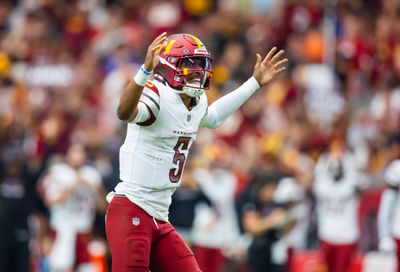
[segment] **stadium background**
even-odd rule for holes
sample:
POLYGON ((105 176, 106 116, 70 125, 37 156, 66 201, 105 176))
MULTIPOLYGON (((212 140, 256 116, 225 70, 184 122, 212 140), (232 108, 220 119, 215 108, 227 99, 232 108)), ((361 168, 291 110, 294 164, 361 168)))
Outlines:
MULTIPOLYGON (((311 187, 307 180, 312 180, 313 167, 322 153, 333 144, 346 146, 353 151, 357 159, 357 166, 373 183, 361 198, 359 221, 362 235, 358 247, 360 254, 377 250, 376 215, 383 186, 381 174, 391 157, 385 146, 388 136, 400 130, 400 2, 395 0, 285 0, 177 0, 173 1, 107 0, 28 0, 14 1, 2 0, 0 4, 0 155, 2 167, 0 187, 4 187, 4 166, 15 165, 21 169, 20 176, 25 193, 23 197, 10 200, 3 194, 0 204, 13 210, 0 209, 0 240, 29 218, 29 247, 32 271, 39 271, 48 251, 49 244, 48 210, 40 194, 40 178, 51 163, 62 158, 70 144, 77 141, 85 144, 89 160, 101 173, 105 192, 112 190, 118 181, 118 152, 125 135, 125 125, 116 118, 115 110, 123 87, 143 62, 147 47, 154 37, 164 31, 171 33, 184 32, 193 34, 203 41, 213 56, 214 79, 212 89, 206 92, 211 102, 238 86, 252 73, 256 52, 264 54, 273 46, 285 49, 289 62, 285 74, 256 94, 221 127, 213 131, 201 130, 191 156, 192 168, 218 163, 235 175, 237 184, 235 191, 236 198, 249 186, 252 175, 259 169, 279 170, 305 180, 302 186, 311 187)), ((306 253, 297 254, 302 262, 309 258, 313 259, 319 246, 315 234, 315 215, 310 213, 306 253)), ((93 233, 96 240, 104 244, 104 208, 98 211, 93 233)), ((233 261, 232 271, 246 271, 243 263, 233 261)))

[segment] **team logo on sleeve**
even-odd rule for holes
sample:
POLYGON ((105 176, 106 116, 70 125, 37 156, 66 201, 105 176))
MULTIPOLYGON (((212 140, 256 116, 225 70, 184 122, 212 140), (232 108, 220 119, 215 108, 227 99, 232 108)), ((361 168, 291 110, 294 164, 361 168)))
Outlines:
POLYGON ((132 220, 133 225, 138 226, 140 223, 140 219, 138 217, 134 217, 132 220))

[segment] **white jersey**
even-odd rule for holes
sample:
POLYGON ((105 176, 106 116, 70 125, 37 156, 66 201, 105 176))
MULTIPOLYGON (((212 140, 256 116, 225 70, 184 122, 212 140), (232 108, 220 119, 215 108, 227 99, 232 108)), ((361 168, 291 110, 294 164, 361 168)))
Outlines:
POLYGON ((190 148, 196 137, 199 125, 202 119, 206 115, 208 106, 206 94, 204 94, 197 98, 197 104, 189 111, 176 91, 157 81, 146 83, 139 103, 144 103, 150 111, 151 117, 148 121, 141 123, 129 123, 125 141, 120 150, 120 182, 115 189, 116 194, 124 194, 134 203, 143 209, 154 218, 164 221, 168 221, 168 211, 171 201, 171 196, 179 185, 182 173, 190 148))
POLYGON ((210 199, 218 212, 218 215, 208 206, 200 204, 196 207, 196 214, 192 230, 192 240, 193 244, 200 246, 212 248, 224 248, 233 245, 239 236, 239 228, 238 228, 234 202, 234 196, 236 185, 236 177, 230 172, 223 169, 215 169, 211 170, 201 169, 197 169, 194 173, 194 177, 200 185, 203 191, 210 199))
POLYGON ((353 157, 346 153, 342 157, 344 175, 339 181, 335 181, 333 177, 329 174, 329 167, 330 159, 324 154, 318 161, 315 171, 315 178, 313 186, 313 190, 317 203, 318 229, 318 235, 320 239, 333 244, 346 244, 356 242, 359 238, 360 233, 357 220, 358 200, 356 190, 359 186, 359 177, 355 165, 353 157))
MULTIPOLYGON (((84 184, 76 185, 78 177, 76 171, 66 164, 57 164, 50 167, 48 173, 45 177, 42 184, 44 190, 45 198, 49 200, 58 198, 61 195, 67 190, 73 190, 69 197, 63 202, 53 205, 50 209, 50 224, 55 229, 63 228, 67 225, 71 229, 77 232, 89 232, 91 229, 94 221, 95 211, 95 200, 96 194, 95 190, 88 185, 84 184)), ((101 176, 96 168, 89 166, 83 166, 78 170, 81 177, 86 181, 94 186, 100 186, 101 182, 101 176)))
MULTIPOLYGON (((394 161, 390 163, 390 164, 387 168, 384 175, 384 179, 387 184, 393 187, 400 189, 400 159, 398 159, 394 161)), ((391 232, 396 239, 400 239, 400 192, 398 189, 397 191, 397 196, 395 202, 395 206, 393 210, 393 215, 391 222, 391 232)))

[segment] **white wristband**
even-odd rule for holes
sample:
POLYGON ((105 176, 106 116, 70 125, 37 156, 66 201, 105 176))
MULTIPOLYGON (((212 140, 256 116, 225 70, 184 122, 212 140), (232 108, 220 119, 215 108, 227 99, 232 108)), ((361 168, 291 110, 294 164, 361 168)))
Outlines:
POLYGON ((139 86, 143 86, 144 87, 150 76, 152 72, 153 71, 149 72, 144 69, 143 64, 140 68, 140 69, 134 77, 134 80, 139 86))

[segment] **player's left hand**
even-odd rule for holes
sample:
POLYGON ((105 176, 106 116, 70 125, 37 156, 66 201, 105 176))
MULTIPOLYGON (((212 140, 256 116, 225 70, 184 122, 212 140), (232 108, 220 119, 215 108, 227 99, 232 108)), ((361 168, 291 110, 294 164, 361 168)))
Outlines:
POLYGON ((278 61, 280 57, 284 54, 284 50, 280 50, 277 54, 273 55, 277 49, 276 47, 273 47, 266 56, 264 60, 262 60, 261 54, 257 54, 257 61, 254 68, 253 76, 258 82, 261 87, 263 86, 276 77, 277 75, 285 70, 284 64, 289 60, 285 59, 278 61))

